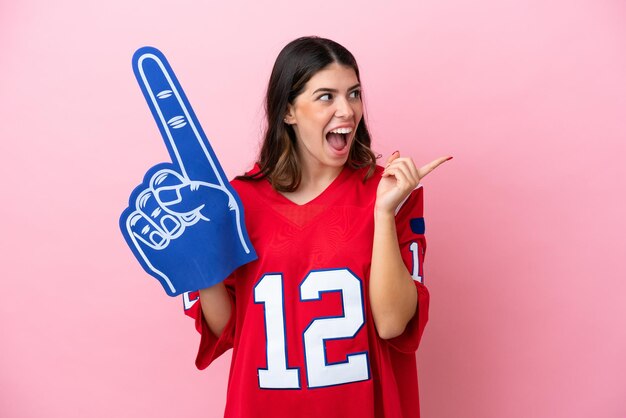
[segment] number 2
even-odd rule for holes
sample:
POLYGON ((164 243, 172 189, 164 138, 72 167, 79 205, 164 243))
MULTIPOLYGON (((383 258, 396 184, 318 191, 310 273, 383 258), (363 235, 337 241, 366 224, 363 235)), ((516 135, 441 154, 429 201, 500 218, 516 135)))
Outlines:
MULTIPOLYGON (((368 380, 370 378, 368 352, 346 354, 346 362, 328 363, 325 352, 325 342, 330 340, 354 338, 365 322, 363 304, 362 288, 360 279, 347 269, 311 271, 300 285, 300 302, 305 303, 311 301, 320 300, 322 292, 341 292, 343 311, 342 316, 315 318, 303 332, 303 339, 306 369, 307 384, 310 389, 368 380)), ((260 387, 266 389, 300 389, 299 368, 289 368, 287 362, 287 352, 282 274, 265 274, 254 288, 254 302, 264 304, 266 339, 267 369, 258 369, 259 383, 260 387)))

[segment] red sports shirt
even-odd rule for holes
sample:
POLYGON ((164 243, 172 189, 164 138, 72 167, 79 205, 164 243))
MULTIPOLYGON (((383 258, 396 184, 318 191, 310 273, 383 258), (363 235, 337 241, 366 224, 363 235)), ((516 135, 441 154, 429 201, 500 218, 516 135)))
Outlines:
MULTIPOLYGON (((201 339, 196 365, 202 370, 226 350, 233 348, 225 417, 304 417, 343 418, 420 417, 415 354, 428 317, 429 293, 422 283, 422 265, 426 244, 423 232, 423 195, 421 187, 417 188, 400 207, 395 218, 403 260, 414 279, 418 294, 418 310, 402 335, 390 340, 379 339, 372 319, 368 291, 374 227, 373 210, 382 168, 378 167, 374 175, 364 183, 365 170, 354 170, 346 167, 323 193, 305 205, 297 205, 273 190, 268 180, 232 182, 244 205, 246 226, 259 259, 237 269, 226 281, 233 307, 231 319, 220 337, 216 339, 203 319, 199 302, 194 304, 185 311, 195 319, 201 339)), ((198 292, 193 292, 188 299, 195 300, 198 292)))

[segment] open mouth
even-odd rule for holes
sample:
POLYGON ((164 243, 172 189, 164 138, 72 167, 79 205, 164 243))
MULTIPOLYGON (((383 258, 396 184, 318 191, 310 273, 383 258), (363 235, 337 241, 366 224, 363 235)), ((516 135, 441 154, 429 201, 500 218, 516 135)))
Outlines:
POLYGON ((332 148, 337 151, 341 151, 345 149, 347 145, 348 138, 352 131, 352 128, 338 128, 331 131, 326 135, 326 139, 332 148))

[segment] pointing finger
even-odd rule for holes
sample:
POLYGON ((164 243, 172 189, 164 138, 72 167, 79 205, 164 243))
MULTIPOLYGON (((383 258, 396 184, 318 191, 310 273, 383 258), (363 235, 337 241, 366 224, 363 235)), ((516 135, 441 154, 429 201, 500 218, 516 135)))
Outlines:
POLYGON ((223 186, 226 181, 226 177, 175 75, 165 57, 159 50, 149 47, 145 47, 138 50, 133 57, 133 69, 140 86, 161 133, 173 162, 186 178, 205 181, 223 186))
POLYGON ((447 161, 448 161, 454 157, 442 157, 440 158, 435 160, 425 165, 418 169, 418 175, 420 179, 424 178, 425 176, 431 172, 440 165, 447 161))

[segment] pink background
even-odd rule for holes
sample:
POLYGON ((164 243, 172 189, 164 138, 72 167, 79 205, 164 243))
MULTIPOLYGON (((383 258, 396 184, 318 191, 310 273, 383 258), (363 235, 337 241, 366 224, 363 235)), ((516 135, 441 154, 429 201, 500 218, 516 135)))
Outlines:
POLYGON ((223 411, 229 354, 201 373, 193 365, 199 335, 182 312, 181 298, 168 298, 156 280, 143 272, 123 240, 116 223, 130 193, 147 169, 168 156, 130 68, 131 54, 142 45, 158 46, 169 58, 229 177, 248 169, 257 149, 262 117, 262 97, 273 60, 285 42, 307 33, 330 37, 347 46, 358 58, 375 149, 386 156, 397 148, 421 164, 446 153, 456 157, 425 180, 428 250, 425 276, 432 295, 431 320, 418 354, 423 418, 626 417, 626 287, 625 246, 626 56, 626 3, 618 0, 523 0, 358 2, 252 2, 130 1, 26 0, 0 3, 0 155, 2 159, 0 339, 0 417, 219 417, 223 411))

